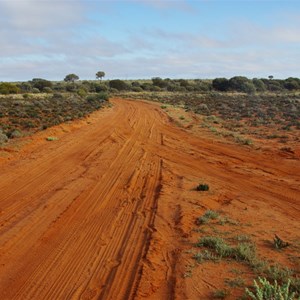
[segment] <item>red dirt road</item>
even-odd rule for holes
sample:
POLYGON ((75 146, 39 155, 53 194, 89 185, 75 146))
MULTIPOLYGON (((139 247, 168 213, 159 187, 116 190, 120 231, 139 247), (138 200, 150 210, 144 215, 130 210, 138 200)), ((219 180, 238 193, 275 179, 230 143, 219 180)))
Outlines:
POLYGON ((254 222, 257 238, 266 238, 270 230, 291 239, 299 239, 300 198, 300 169, 299 160, 287 159, 271 153, 262 153, 246 147, 224 144, 194 135, 173 125, 158 106, 144 102, 113 99, 113 108, 95 113, 89 122, 70 132, 61 135, 58 141, 41 142, 23 155, 22 159, 2 162, 0 180, 0 299, 209 299, 207 291, 218 287, 217 274, 184 279, 185 264, 182 254, 191 244, 190 238, 195 219, 207 209, 222 209, 243 222, 254 222), (212 190, 207 197, 193 190, 200 181, 208 182, 212 190))

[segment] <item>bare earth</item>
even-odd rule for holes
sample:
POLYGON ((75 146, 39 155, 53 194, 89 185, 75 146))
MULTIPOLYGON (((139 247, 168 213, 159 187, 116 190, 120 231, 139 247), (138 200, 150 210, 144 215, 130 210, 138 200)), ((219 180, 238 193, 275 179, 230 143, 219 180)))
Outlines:
POLYGON ((299 240, 300 226, 300 166, 298 158, 283 157, 276 153, 259 151, 251 148, 219 142, 175 126, 159 106, 144 102, 114 99, 112 108, 97 112, 86 121, 81 121, 76 125, 63 125, 64 130, 52 129, 37 135, 19 151, 0 161, 0 299, 209 299, 212 291, 223 286, 222 277, 227 270, 220 264, 211 264, 198 266, 190 278, 184 276, 190 256, 187 252, 195 241, 195 219, 208 209, 221 210, 229 216, 244 224, 253 224, 245 229, 257 242, 262 255, 270 256, 286 265, 292 264, 279 253, 274 254, 265 242, 276 233, 295 244, 299 240), (195 186, 203 181, 209 183, 211 190, 206 194, 195 191, 195 186), (50 142, 44 141, 47 135, 56 134, 60 139, 50 142))

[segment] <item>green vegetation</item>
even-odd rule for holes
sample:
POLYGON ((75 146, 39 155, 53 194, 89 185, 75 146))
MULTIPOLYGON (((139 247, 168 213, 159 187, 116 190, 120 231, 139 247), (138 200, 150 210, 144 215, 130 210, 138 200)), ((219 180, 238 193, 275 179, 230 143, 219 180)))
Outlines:
POLYGON ((209 189, 209 185, 205 183, 202 183, 200 184, 196 187, 197 192, 198 191, 208 191, 209 189))
MULTIPOLYGON (((258 276, 264 279, 259 279, 261 286, 258 286, 256 282, 254 287, 247 289, 247 293, 241 299, 249 299, 251 294, 253 299, 260 299, 264 300, 275 299, 295 299, 300 296, 300 283, 299 272, 268 260, 259 256, 255 242, 248 235, 241 232, 236 235, 236 229, 232 231, 228 229, 228 226, 238 226, 239 230, 246 226, 221 214, 222 213, 211 210, 207 210, 203 215, 196 220, 196 224, 201 226, 201 230, 194 231, 204 233, 194 245, 198 251, 192 251, 192 257, 198 264, 208 262, 218 263, 222 261, 238 263, 249 269, 253 276, 258 276), (219 231, 215 226, 227 225, 226 232, 219 231)), ((246 286, 244 279, 240 276, 244 273, 239 271, 239 277, 232 279, 225 279, 224 283, 232 288, 241 288, 246 286)), ((281 249, 289 245, 275 234, 274 245, 275 249, 281 249)))
POLYGON ((78 80, 79 80, 79 76, 75 74, 71 73, 73 74, 70 74, 66 75, 66 77, 64 79, 65 82, 74 82, 78 80))
POLYGON ((224 299, 230 295, 230 291, 226 290, 217 290, 213 292, 213 299, 224 299))
POLYGON ((10 83, 2 82, 4 83, 0 83, 0 94, 6 95, 9 94, 15 94, 19 93, 20 90, 17 85, 10 83))
POLYGON ((47 137, 46 140, 49 141, 55 141, 59 139, 56 137, 47 137))
POLYGON ((260 278, 259 276, 258 280, 258 284, 254 279, 254 286, 252 289, 252 291, 247 288, 246 287, 246 292, 248 296, 252 299, 257 300, 272 300, 270 299, 279 300, 294 300, 296 299, 296 295, 295 293, 290 291, 290 280, 287 281, 287 283, 282 285, 282 286, 278 284, 276 280, 275 280, 273 284, 269 282, 266 278, 260 278))
MULTIPOLYGON (((29 130, 44 128, 83 116, 87 114, 86 110, 78 106, 79 99, 84 99, 96 109, 100 108, 97 98, 103 92, 101 101, 107 99, 107 92, 113 95, 136 99, 146 99, 163 102, 162 108, 179 105, 187 111, 191 111, 203 116, 203 120, 200 126, 206 128, 216 136, 228 138, 241 145, 252 145, 253 141, 252 136, 259 138, 277 139, 281 143, 285 143, 294 138, 296 142, 297 137, 293 132, 300 129, 299 115, 300 111, 300 79, 291 77, 284 80, 279 80, 272 78, 251 79, 241 76, 236 76, 229 79, 223 78, 217 78, 213 80, 186 79, 174 79, 155 77, 148 80, 103 80, 105 72, 99 70, 96 74, 96 80, 79 80, 79 76, 75 74, 69 74, 61 81, 51 81, 41 78, 34 78, 26 82, 9 83, 5 82, 0 83, 0 95, 7 95, 0 98, 0 127, 5 135, 9 138, 18 136, 13 131, 18 129, 22 136, 29 130), (71 113, 58 108, 52 111, 52 105, 56 106, 55 99, 48 110, 42 102, 47 102, 51 97, 56 98, 57 96, 63 99, 63 104, 74 101, 77 111, 71 109, 71 113), (26 101, 26 109, 22 107, 20 98, 26 101), (20 97, 5 98, 21 93, 20 97), (278 130, 285 130, 288 134, 279 133, 278 130), (41 101, 36 105, 31 104, 35 101, 41 101), (262 125, 265 130, 259 130, 262 125), (38 119, 44 117, 43 121, 38 119), (5 106, 9 106, 9 111, 5 106)), ((185 115, 180 115, 179 119, 188 121, 185 115)), ((2 135, 2 141, 6 140, 2 135)))
POLYGON ((100 92, 98 93, 83 94, 82 97, 76 93, 53 93, 37 95, 29 94, 23 94, 27 97, 8 96, 2 97, 0 99, 0 145, 4 145, 9 139, 17 138, 61 123, 81 118, 108 104, 108 94, 105 92, 100 92))
POLYGON ((282 240, 279 236, 275 235, 274 239, 273 240, 273 244, 276 249, 282 249, 288 247, 290 244, 289 243, 282 240))
POLYGON ((96 74, 96 79, 98 79, 102 80, 103 77, 105 77, 105 72, 101 71, 98 71, 96 74))
POLYGON ((219 213, 215 211, 211 210, 207 210, 204 214, 204 215, 198 218, 196 222, 198 223, 196 224, 200 224, 199 225, 208 223, 209 220, 214 220, 218 218, 219 217, 219 213))

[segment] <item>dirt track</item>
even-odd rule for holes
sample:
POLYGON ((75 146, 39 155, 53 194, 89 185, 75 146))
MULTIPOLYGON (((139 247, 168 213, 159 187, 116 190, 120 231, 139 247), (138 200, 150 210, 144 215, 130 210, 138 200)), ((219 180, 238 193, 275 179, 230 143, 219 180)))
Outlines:
POLYGON ((267 230, 276 227, 279 233, 292 238, 300 231, 299 221, 300 213, 299 187, 300 175, 299 160, 286 159, 269 153, 265 154, 243 147, 227 145, 192 135, 173 125, 159 107, 148 103, 114 99, 114 108, 101 112, 97 112, 90 123, 62 136, 58 141, 42 143, 19 159, 4 163, 1 167, 0 184, 0 299, 139 299, 144 297, 154 299, 205 299, 206 289, 216 285, 208 283, 200 278, 196 288, 182 278, 183 266, 179 255, 188 241, 195 217, 208 208, 219 209, 224 207, 240 220, 253 220, 267 230), (207 201, 192 189, 202 180, 208 181, 213 191, 207 201))

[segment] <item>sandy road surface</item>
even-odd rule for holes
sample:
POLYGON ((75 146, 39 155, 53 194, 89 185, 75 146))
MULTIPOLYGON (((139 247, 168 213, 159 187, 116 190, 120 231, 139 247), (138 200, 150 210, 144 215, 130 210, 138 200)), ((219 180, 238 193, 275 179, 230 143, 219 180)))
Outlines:
POLYGON ((53 142, 45 143, 29 153, 21 160, 16 159, 1 166, 0 187, 0 299, 139 299, 144 297, 154 299, 199 299, 199 287, 193 289, 182 278, 180 260, 182 245, 186 243, 196 210, 208 208, 219 208, 230 201, 231 209, 243 209, 247 201, 247 218, 273 226, 268 220, 276 220, 276 224, 288 235, 298 231, 300 214, 299 187, 300 174, 299 162, 255 152, 246 148, 220 144, 194 136, 171 124, 159 107, 148 103, 120 100, 115 99, 113 108, 104 112, 97 112, 92 122, 83 126, 53 142), (207 180, 214 189, 209 201, 189 210, 199 195, 193 189, 200 179, 207 180), (293 226, 283 228, 287 221, 293 226))

